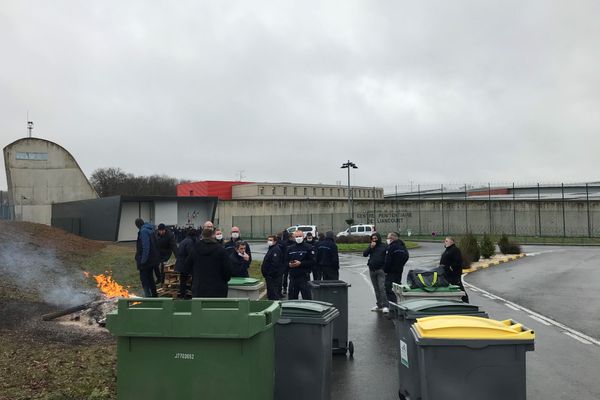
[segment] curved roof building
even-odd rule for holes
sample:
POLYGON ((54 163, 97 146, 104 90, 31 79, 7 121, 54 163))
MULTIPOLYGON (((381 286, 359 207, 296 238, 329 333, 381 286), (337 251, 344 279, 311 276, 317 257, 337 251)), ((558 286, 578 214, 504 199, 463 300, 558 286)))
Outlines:
POLYGON ((38 138, 22 138, 3 148, 8 189, 9 204, 13 211, 14 219, 51 225, 52 204, 64 202, 99 198, 97 194, 74 158, 69 152, 59 145, 53 142, 38 138))

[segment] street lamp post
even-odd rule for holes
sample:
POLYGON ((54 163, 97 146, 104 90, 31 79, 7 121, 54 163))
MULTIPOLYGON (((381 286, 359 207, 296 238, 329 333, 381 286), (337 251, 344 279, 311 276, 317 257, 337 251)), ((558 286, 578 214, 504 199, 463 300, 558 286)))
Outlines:
POLYGON ((351 189, 350 180, 350 170, 351 168, 355 169, 359 168, 354 163, 349 160, 347 162, 343 164, 340 168, 349 170, 348 171, 348 203, 350 219, 354 220, 354 213, 352 199, 353 198, 351 189))

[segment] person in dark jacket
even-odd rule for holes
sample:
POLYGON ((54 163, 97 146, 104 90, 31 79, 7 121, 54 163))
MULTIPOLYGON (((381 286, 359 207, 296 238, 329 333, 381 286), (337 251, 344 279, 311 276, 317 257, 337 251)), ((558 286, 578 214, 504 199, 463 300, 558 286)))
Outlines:
POLYGON ((252 257, 251 250, 249 244, 242 239, 240 235, 240 229, 235 226, 231 228, 231 235, 230 240, 225 243, 224 246, 225 249, 232 253, 234 252, 235 245, 237 242, 241 242, 245 243, 246 247, 245 251, 249 258, 248 262, 250 263, 252 261, 252 257))
POLYGON ((375 292, 376 300, 376 305, 370 311, 381 311, 387 307, 389 311, 389 306, 385 289, 385 273, 383 269, 385 264, 386 249, 386 245, 382 243, 381 235, 378 233, 373 233, 370 237, 371 242, 368 247, 363 253, 363 257, 369 257, 367 263, 372 284, 375 292))
POLYGON ((469 301, 462 282, 462 272, 463 264, 462 255, 459 248, 457 247, 453 238, 451 237, 445 237, 444 244, 445 250, 441 256, 439 264, 444 270, 448 283, 459 286, 461 290, 465 292, 465 296, 462 297, 463 302, 468 303, 469 301))
MULTIPOLYGON (((284 256, 287 252, 287 248, 295 244, 295 242, 288 231, 284 230, 281 234, 281 239, 279 244, 282 249, 284 256)), ((284 263, 282 274, 282 285, 281 296, 282 298, 287 295, 288 291, 289 275, 289 269, 288 264, 284 263)))
POLYGON ((300 293, 304 300, 312 300, 309 284, 310 274, 314 264, 314 250, 311 245, 304 242, 303 231, 297 230, 292 234, 296 243, 287 248, 285 262, 289 269, 289 279, 290 277, 288 299, 298 299, 300 293))
POLYGON ((156 283, 153 277, 153 272, 160 262, 160 255, 157 244, 154 229, 154 225, 145 222, 139 218, 135 220, 135 224, 139 231, 137 237, 135 258, 137 269, 139 270, 141 283, 145 297, 157 297, 156 283))
POLYGON ((155 268, 155 272, 157 280, 156 283, 161 285, 164 281, 164 267, 166 263, 170 258, 172 254, 177 254, 177 245, 176 241, 175 236, 171 231, 166 228, 165 224, 161 223, 158 225, 156 237, 160 254, 160 263, 159 268, 155 268))
POLYGON ((271 234, 267 239, 268 250, 263 260, 261 267, 261 271, 266 283, 267 289, 267 296, 269 300, 279 300, 280 298, 281 281, 284 262, 284 253, 279 245, 277 236, 271 234))
POLYGON ((228 253, 232 267, 232 277, 249 277, 249 273, 248 270, 250 266, 250 258, 246 251, 246 243, 242 241, 239 241, 235 243, 233 251, 228 253))
POLYGON ((316 248, 316 260, 315 265, 317 266, 313 271, 313 280, 339 280, 339 258, 338 249, 334 239, 334 231, 328 231, 325 235, 325 239, 319 242, 316 248))
POLYGON ((226 298, 228 293, 228 282, 231 277, 231 264, 227 252, 216 241, 213 237, 213 229, 203 229, 201 239, 194 244, 188 257, 185 262, 186 268, 192 270, 192 293, 193 297, 209 297, 226 298))
POLYGON ((179 272, 180 287, 178 298, 187 298, 188 282, 189 278, 191 275, 191 269, 186 268, 185 262, 196 242, 197 235, 197 231, 191 227, 186 229, 186 235, 179 245, 176 257, 175 272, 179 272))
MULTIPOLYGON (((388 246, 386 252, 384 264, 384 271, 386 275, 385 280, 385 284, 386 296, 388 301, 396 302, 397 300, 396 296, 392 289, 394 283, 400 284, 401 282, 404 265, 405 265, 409 258, 409 253, 403 241, 399 238, 399 234, 396 232, 390 232, 387 237, 388 246)), ((389 307, 384 307, 382 310, 384 314, 389 313, 389 307)))

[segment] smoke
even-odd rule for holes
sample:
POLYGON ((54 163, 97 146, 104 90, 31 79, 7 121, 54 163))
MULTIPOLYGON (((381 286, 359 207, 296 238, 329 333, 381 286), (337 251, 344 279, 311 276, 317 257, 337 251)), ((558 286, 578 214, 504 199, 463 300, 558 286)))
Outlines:
POLYGON ((29 241, 22 235, 18 234, 12 236, 10 240, 1 240, 0 245, 0 272, 3 279, 7 279, 16 285, 21 290, 27 293, 35 292, 44 302, 59 306, 72 306, 91 301, 93 297, 92 293, 83 291, 83 277, 78 278, 72 277, 73 272, 66 267, 56 255, 53 249, 45 248, 29 241))

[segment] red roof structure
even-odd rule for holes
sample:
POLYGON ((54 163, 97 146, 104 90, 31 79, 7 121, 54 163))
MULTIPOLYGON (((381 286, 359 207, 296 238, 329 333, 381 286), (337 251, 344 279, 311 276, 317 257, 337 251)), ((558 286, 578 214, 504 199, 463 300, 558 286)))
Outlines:
POLYGON ((201 196, 218 197, 219 200, 232 200, 232 187, 236 185, 250 184, 255 182, 229 181, 200 181, 195 182, 185 183, 177 185, 177 196, 181 197, 196 196, 201 196))

